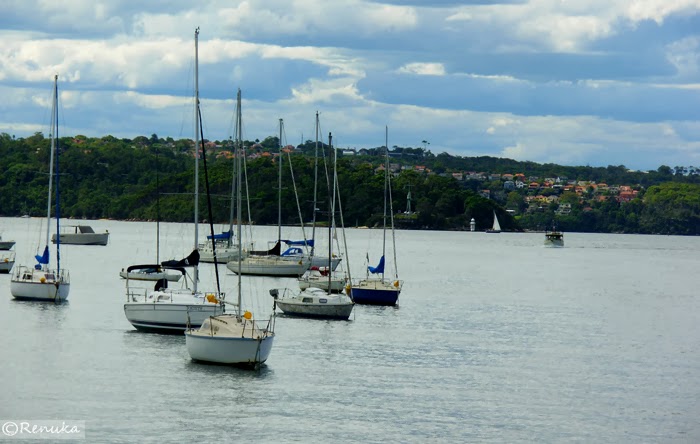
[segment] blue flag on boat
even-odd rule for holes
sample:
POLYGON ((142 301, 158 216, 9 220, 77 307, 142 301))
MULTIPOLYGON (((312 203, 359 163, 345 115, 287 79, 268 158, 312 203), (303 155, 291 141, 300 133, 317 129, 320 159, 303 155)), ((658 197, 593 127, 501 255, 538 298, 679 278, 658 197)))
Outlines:
POLYGON ((49 249, 47 245, 42 255, 41 256, 37 255, 34 256, 39 264, 48 264, 49 262, 49 249))
POLYGON ((385 259, 383 255, 380 260, 378 265, 376 267, 368 266, 368 270, 373 274, 384 273, 385 259))

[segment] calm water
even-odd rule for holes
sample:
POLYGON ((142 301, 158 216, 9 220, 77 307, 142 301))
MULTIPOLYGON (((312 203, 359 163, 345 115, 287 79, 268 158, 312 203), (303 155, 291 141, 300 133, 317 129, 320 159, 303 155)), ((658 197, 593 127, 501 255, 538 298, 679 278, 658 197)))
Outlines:
MULTIPOLYGON (((700 303, 698 272, 700 268, 700 238, 565 233, 565 249, 543 248, 543 233, 397 232, 399 272, 405 282, 398 309, 357 306, 351 322, 329 322, 277 317, 277 338, 267 365, 257 372, 191 363, 182 337, 137 333, 123 316, 124 284, 117 272, 127 265, 155 260, 155 224, 91 220, 95 230, 110 229, 111 237, 108 247, 63 246, 62 257, 72 279, 70 302, 60 305, 18 302, 11 299, 8 276, 0 274, 0 322, 4 329, 0 367, 0 419, 69 419, 86 421, 88 442, 319 442, 699 442, 700 436, 700 303)), ((40 219, 0 219, 0 235, 17 241, 17 263, 30 263, 39 240, 40 219)), ((272 310, 268 288, 295 285, 292 279, 244 278, 244 302, 259 318, 272 310)), ((192 249, 192 227, 187 225, 162 224, 161 259, 184 256, 192 249)), ((378 230, 348 230, 353 271, 361 271, 367 248, 382 242, 378 230)), ((234 298, 236 277, 220 265, 225 290, 234 298)), ((262 226, 256 234, 259 248, 276 235, 276 228, 262 226)), ((203 265, 201 287, 211 288, 214 265, 203 265)))

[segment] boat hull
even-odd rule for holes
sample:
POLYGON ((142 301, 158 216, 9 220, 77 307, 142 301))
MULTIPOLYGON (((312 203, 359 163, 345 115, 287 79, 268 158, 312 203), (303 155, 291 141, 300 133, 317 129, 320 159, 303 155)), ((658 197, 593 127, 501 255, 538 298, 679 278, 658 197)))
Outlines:
POLYGON ((188 331, 185 332, 186 340, 186 346, 192 360, 201 362, 226 365, 251 366, 264 363, 270 355, 274 339, 274 333, 263 338, 235 337, 222 337, 203 335, 188 331))
POLYGON ((13 251, 8 254, 0 254, 0 273, 4 274, 8 274, 14 266, 15 260, 15 256, 13 251))
MULTIPOLYGON (((327 267, 329 262, 327 257, 313 256, 311 260, 310 267, 327 267)), ((331 271, 335 271, 342 259, 339 257, 333 257, 330 262, 331 262, 331 271)))
POLYGON ((38 270, 24 266, 20 266, 15 272, 12 277, 10 287, 11 293, 14 298, 18 300, 59 302, 68 300, 70 291, 70 280, 69 273, 63 268, 59 274, 54 270, 38 270))
POLYGON ((302 317, 322 319, 345 320, 349 319, 354 306, 353 302, 337 304, 310 304, 294 301, 289 301, 277 300, 276 305, 287 315, 302 317))
POLYGON ((551 240, 547 239, 546 241, 545 239, 544 245, 548 247, 564 247, 564 243, 563 240, 551 240))
MULTIPOLYGON (((304 274, 310 265, 310 261, 301 259, 281 259, 277 257, 272 258, 251 256, 240 261, 240 274, 245 275, 276 276, 279 277, 298 277, 304 274)), ((227 263, 227 268, 234 273, 238 274, 239 270, 239 261, 238 260, 227 263)))
MULTIPOLYGON (((303 277, 299 279, 299 287, 303 290, 311 288, 316 288, 328 291, 329 285, 328 278, 320 277, 309 277, 305 278, 303 277)), ((330 291, 336 293, 342 292, 345 287, 345 278, 337 279, 339 278, 333 278, 330 283, 330 291)))
POLYGON ((0 250, 9 250, 15 245, 15 241, 0 241, 0 250))
MULTIPOLYGON (((109 233, 61 233, 59 239, 61 244, 80 245, 93 245, 106 246, 108 243, 109 233)), ((52 243, 56 244, 56 236, 55 233, 52 237, 52 243)))
POLYGON ((370 279, 363 281, 356 285, 352 285, 351 294, 354 302, 358 304, 369 305, 393 306, 397 304, 401 289, 401 281, 395 281, 398 285, 388 281, 370 279))
POLYGON ((186 304, 163 302, 150 302, 144 303, 128 302, 123 305, 127 320, 137 329, 143 331, 176 334, 183 333, 187 329, 189 321, 190 328, 198 328, 210 316, 215 316, 223 314, 224 310, 223 306, 215 304, 186 304))
POLYGON ((180 274, 174 274, 159 272, 148 273, 136 272, 132 272, 120 271, 119 273, 120 277, 125 279, 128 277, 129 280, 147 281, 157 281, 161 279, 165 279, 170 282, 177 282, 183 276, 180 274))
MULTIPOLYGON (((239 254, 237 245, 229 247, 223 246, 216 246, 216 263, 221 264, 225 264, 231 261, 237 260, 239 254)), ((213 250, 210 248, 200 248, 200 262, 210 263, 214 263, 213 250)))

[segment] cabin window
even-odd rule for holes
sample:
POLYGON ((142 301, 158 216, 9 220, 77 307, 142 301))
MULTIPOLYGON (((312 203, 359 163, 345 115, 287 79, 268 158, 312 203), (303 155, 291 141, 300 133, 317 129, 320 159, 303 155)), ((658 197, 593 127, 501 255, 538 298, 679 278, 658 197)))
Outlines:
POLYGON ((305 303, 311 303, 313 302, 313 298, 304 297, 303 299, 302 297, 302 302, 305 303))
POLYGON ((319 301, 319 303, 327 303, 327 299, 323 298, 320 298, 319 301))

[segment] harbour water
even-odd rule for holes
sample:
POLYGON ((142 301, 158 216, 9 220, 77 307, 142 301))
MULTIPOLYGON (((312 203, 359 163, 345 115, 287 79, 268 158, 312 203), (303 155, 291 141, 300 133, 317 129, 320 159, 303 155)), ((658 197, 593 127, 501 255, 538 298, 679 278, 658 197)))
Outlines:
MULTIPOLYGON (((192 363, 187 354, 184 337, 137 333, 124 317, 125 283, 117 274, 124 266, 155 261, 155 223, 87 221, 97 231, 110 230, 109 246, 62 246, 62 262, 72 276, 70 302, 58 305, 14 301, 10 294, 10 276, 0 275, 0 311, 2 355, 0 362, 0 419, 68 419, 85 421, 87 441, 104 443, 221 442, 383 443, 388 442, 700 442, 700 253, 700 238, 565 233, 565 248, 544 248, 544 233, 397 232, 399 276, 405 281, 399 308, 357 306, 349 322, 277 318, 277 336, 269 361, 258 372, 192 363)), ((39 218, 0 220, 2 238, 16 240, 17 264, 31 264, 38 245, 43 245, 39 218)), ((243 277, 244 303, 262 318, 273 308, 268 288, 296 285, 295 280, 243 277)), ((373 262, 379 258, 380 230, 347 229, 352 271, 361 275, 368 247, 373 262)), ((185 257, 193 243, 191 224, 161 224, 161 259, 185 257)), ((224 291, 234 298, 236 277, 220 264, 224 291)), ((276 237, 276 227, 256 227, 257 247, 276 237)), ((213 286, 213 264, 203 264, 200 288, 213 286)))

